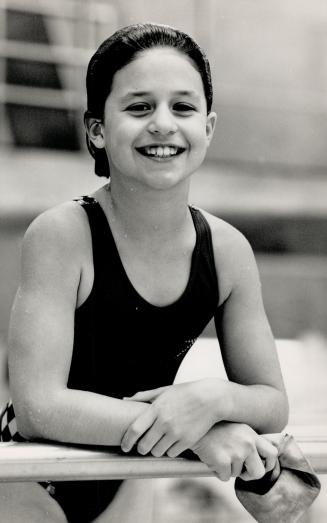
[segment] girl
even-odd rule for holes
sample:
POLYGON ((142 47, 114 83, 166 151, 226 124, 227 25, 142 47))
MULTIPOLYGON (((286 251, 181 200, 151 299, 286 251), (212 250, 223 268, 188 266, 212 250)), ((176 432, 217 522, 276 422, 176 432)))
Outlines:
MULTIPOLYGON (((103 43, 91 59, 87 74, 88 109, 85 115, 88 148, 95 159, 95 174, 109 178, 109 182, 93 194, 59 206, 40 215, 28 229, 23 243, 22 278, 13 307, 10 331, 10 383, 19 436, 29 440, 37 438, 82 444, 119 445, 127 452, 134 447, 141 454, 176 456, 190 448, 224 480, 241 475, 246 479, 258 478, 275 465, 276 448, 259 434, 280 431, 287 421, 287 401, 271 332, 263 309, 258 273, 251 248, 241 234, 227 223, 201 210, 188 205, 190 177, 202 164, 215 128, 216 114, 211 111, 212 89, 209 65, 203 52, 189 36, 173 28, 151 24, 137 24, 118 31, 103 43), (229 380, 210 379, 171 386, 182 359, 213 316, 229 380)), ((52 517, 57 521, 77 522, 91 521, 106 510, 121 482, 55 482, 48 491, 61 507, 52 517)))

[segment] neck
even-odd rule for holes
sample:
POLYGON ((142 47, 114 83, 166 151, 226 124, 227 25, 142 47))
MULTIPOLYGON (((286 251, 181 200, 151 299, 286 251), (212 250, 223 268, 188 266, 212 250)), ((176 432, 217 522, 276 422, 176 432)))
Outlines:
POLYGON ((152 237, 158 239, 171 236, 184 228, 189 222, 188 202, 189 182, 183 184, 170 190, 144 190, 144 187, 138 187, 137 184, 131 184, 127 187, 123 187, 119 184, 112 180, 106 188, 104 192, 106 211, 110 220, 115 222, 116 224, 125 234, 132 235, 135 239, 147 237, 152 237))

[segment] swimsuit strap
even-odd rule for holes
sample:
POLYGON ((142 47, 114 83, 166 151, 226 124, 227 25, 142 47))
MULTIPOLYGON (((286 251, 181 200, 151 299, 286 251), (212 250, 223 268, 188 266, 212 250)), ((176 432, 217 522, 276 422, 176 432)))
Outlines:
MULTIPOLYGON (((104 212, 100 204, 95 198, 87 196, 82 196, 74 200, 81 204, 88 216, 92 238, 92 242, 95 278, 101 268, 107 269, 107 259, 121 267, 121 262, 111 230, 110 225, 104 212), (118 253, 113 259, 113 252, 118 253)), ((218 282, 212 240, 211 230, 207 220, 201 211, 197 207, 189 206, 196 233, 196 243, 193 254, 192 261, 190 285, 197 271, 198 264, 202 262, 202 270, 206 267, 206 276, 209 277, 212 284, 212 291, 216 290, 217 305, 218 303, 218 282)))
POLYGON ((208 274, 212 282, 213 287, 216 291, 217 301, 218 306, 218 294, 219 294, 217 273, 213 247, 211 230, 209 224, 207 220, 201 211, 197 207, 189 206, 194 223, 197 236, 199 237, 199 245, 198 249, 202 256, 207 268, 208 274))

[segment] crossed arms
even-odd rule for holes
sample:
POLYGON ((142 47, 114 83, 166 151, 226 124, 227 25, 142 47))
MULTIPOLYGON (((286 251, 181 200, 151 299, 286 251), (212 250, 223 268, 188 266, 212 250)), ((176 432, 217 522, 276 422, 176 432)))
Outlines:
MULTIPOLYGON (((71 209, 64 208, 58 213, 50 212, 35 222, 27 233, 23 248, 22 280, 13 307, 10 330, 10 352, 9 356, 11 389, 19 430, 27 439, 42 438, 66 442, 106 445, 121 445, 126 452, 135 445, 140 453, 145 454, 177 456, 186 449, 191 449, 223 479, 242 474, 245 479, 259 477, 275 463, 276 449, 259 434, 280 431, 287 421, 287 402, 271 333, 263 309, 258 278, 250 250, 245 243, 241 245, 244 271, 238 269, 233 285, 220 284, 222 299, 216 321, 218 335, 229 381, 209 378, 185 384, 173 385, 151 391, 141 391, 132 398, 121 400, 85 391, 68 389, 67 384, 73 341, 74 310, 83 296, 82 276, 88 263, 85 253, 92 249, 83 249, 76 239, 85 233, 85 225, 81 224, 81 215, 72 218, 71 209)), ((75 209, 76 214, 85 212, 75 209)))

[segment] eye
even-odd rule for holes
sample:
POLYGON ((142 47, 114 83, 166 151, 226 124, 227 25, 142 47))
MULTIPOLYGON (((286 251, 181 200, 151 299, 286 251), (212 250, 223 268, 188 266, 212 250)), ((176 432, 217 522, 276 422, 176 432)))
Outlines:
POLYGON ((190 113, 196 111, 195 107, 192 105, 188 103, 182 102, 177 102, 179 103, 175 103, 173 107, 174 111, 180 112, 183 113, 190 113))
POLYGON ((142 115, 149 112, 151 110, 151 106, 150 105, 146 103, 140 102, 141 103, 136 103, 131 105, 126 108, 126 112, 127 111, 131 113, 135 113, 139 115, 142 115))

